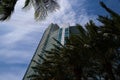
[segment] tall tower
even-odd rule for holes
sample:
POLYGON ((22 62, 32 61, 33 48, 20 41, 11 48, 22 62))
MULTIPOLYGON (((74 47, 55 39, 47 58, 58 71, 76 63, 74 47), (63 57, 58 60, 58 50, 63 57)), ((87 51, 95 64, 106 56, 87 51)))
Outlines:
POLYGON ((68 25, 64 25, 60 28, 57 24, 52 24, 54 23, 50 24, 46 30, 45 31, 39 44, 31 61, 25 74, 23 78, 23 80, 29 80, 31 79, 27 78, 28 76, 34 73, 34 72, 31 67, 36 65, 36 63, 32 60, 38 61, 39 58, 38 55, 43 55, 44 56, 43 50, 49 50, 55 47, 52 46, 54 45, 52 44, 56 44, 56 41, 52 38, 54 38, 60 42, 60 43, 64 45, 65 43, 65 38, 70 38, 68 37, 72 34, 76 34, 79 33, 76 27, 74 26, 70 26, 67 24, 68 25))

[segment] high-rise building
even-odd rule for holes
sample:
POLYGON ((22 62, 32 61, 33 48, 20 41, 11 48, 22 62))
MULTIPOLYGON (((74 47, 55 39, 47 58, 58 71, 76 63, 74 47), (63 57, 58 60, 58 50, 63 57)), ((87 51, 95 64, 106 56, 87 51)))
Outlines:
POLYGON ((36 65, 37 64, 33 61, 35 60, 36 62, 39 58, 38 55, 44 55, 43 50, 49 50, 53 48, 53 44, 56 44, 56 41, 52 38, 54 38, 60 42, 64 45, 65 43, 65 38, 70 38, 68 37, 72 34, 78 34, 79 33, 78 29, 74 26, 70 26, 67 24, 68 25, 64 25, 60 28, 57 24, 52 24, 54 23, 50 24, 49 26, 45 31, 39 44, 33 57, 25 74, 23 78, 23 80, 29 80, 31 79, 27 78, 28 76, 34 73, 31 67, 36 65))

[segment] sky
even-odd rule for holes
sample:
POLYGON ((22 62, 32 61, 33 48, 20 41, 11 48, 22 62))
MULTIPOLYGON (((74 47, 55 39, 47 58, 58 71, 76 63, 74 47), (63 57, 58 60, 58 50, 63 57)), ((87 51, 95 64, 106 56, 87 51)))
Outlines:
MULTIPOLYGON (((100 24, 99 23, 96 19, 97 19, 97 15, 108 15, 108 14, 104 9, 100 7, 99 2, 100 0, 58 0, 59 6, 60 4, 60 9, 52 13, 48 14, 47 18, 45 20, 37 22, 34 19, 34 11, 33 9, 27 10, 29 11, 22 10, 22 8, 24 4, 24 0, 18 0, 16 7, 15 5, 15 10, 13 15, 11 16, 10 20, 4 21, 5 22, 0 22, 0 80, 22 80, 23 77, 25 73, 33 55, 35 51, 42 36, 44 31, 48 26, 51 23, 56 23, 61 26, 64 24, 68 24, 73 25, 78 24, 85 25, 90 19, 94 20, 96 24, 100 24)), ((103 1, 107 4, 107 6, 118 13, 120 13, 120 0, 101 0, 103 1)))

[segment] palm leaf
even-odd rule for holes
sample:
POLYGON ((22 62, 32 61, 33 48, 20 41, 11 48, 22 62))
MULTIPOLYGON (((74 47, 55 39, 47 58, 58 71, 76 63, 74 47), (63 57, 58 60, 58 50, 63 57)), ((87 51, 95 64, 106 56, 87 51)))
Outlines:
POLYGON ((41 20, 45 19, 49 12, 57 11, 55 10, 59 8, 58 2, 57 4, 57 0, 26 0, 23 8, 24 10, 26 7, 33 6, 35 11, 34 15, 36 20, 41 20), (32 5, 31 6, 31 4, 32 4, 32 5))
POLYGON ((46 61, 46 59, 42 56, 38 54, 39 58, 43 60, 44 61, 46 61))
POLYGON ((115 12, 113 11, 104 4, 105 3, 101 1, 100 4, 106 11, 110 13, 112 17, 116 16, 120 16, 115 12))
POLYGON ((11 14, 14 12, 14 8, 16 4, 17 0, 2 0, 0 3, 0 20, 3 21, 10 18, 11 14))

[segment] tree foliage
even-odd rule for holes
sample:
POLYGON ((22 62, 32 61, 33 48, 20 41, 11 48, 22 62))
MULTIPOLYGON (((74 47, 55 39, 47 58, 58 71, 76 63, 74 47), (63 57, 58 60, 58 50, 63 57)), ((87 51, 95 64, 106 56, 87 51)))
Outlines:
POLYGON ((54 45, 55 48, 54 48, 49 51, 44 51, 45 53, 44 57, 40 56, 40 61, 42 58, 43 62, 41 63, 35 61, 38 65, 31 68, 33 69, 35 73, 31 75, 27 76, 32 80, 89 80, 90 78, 93 80, 102 80, 100 79, 109 80, 119 80, 120 78, 120 34, 120 15, 110 9, 102 2, 100 2, 101 6, 111 15, 109 16, 99 16, 98 19, 102 24, 101 26, 97 26, 93 21, 89 21, 84 27, 78 24, 75 26, 78 28, 79 32, 79 34, 70 36, 70 38, 65 42, 68 42, 64 45, 63 45, 58 42, 58 45, 54 45))
MULTIPOLYGON (((26 0, 23 8, 24 9, 30 7, 28 8, 33 7, 35 12, 34 13, 35 19, 37 20, 41 20, 45 19, 48 13, 51 12, 52 12, 59 8, 59 6, 57 2, 57 0, 26 0)), ((15 6, 17 2, 17 0, 0 0, 0 20, 3 21, 9 19, 12 14, 14 11, 15 6)))

